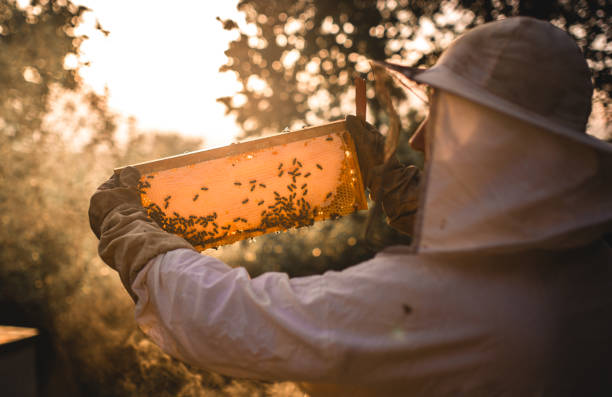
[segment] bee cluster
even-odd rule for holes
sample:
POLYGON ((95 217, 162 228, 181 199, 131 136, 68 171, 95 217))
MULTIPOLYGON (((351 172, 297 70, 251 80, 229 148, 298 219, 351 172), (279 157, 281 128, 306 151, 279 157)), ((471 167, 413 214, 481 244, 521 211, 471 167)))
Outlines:
MULTIPOLYGON (((167 195, 163 200, 162 206, 152 202, 144 206, 149 216, 161 227, 168 232, 182 236, 195 247, 208 247, 225 239, 238 240, 232 236, 246 233, 250 235, 260 234, 275 230, 312 225, 317 216, 321 214, 319 207, 311 205, 305 198, 308 193, 308 184, 307 179, 313 174, 309 172, 303 173, 303 163, 294 157, 287 167, 281 161, 276 168, 278 172, 276 177, 290 179, 285 192, 273 191, 272 202, 266 203, 266 200, 257 200, 256 204, 261 207, 267 204, 259 214, 259 222, 252 222, 241 216, 233 218, 231 222, 224 224, 219 224, 217 212, 212 212, 206 215, 191 215, 186 217, 176 212, 168 213, 168 208, 172 199, 172 195, 167 195)), ((237 188, 246 188, 250 193, 258 189, 267 189, 267 185, 251 178, 248 182, 234 181, 233 185, 237 188)), ((148 175, 139 182, 139 190, 142 196, 146 196, 151 186, 150 180, 154 179, 154 175, 148 175)), ((194 195, 192 201, 198 200, 202 195, 211 193, 209 187, 203 186, 194 195)), ((240 203, 247 205, 252 197, 245 197, 240 203)), ((315 166, 319 171, 323 171, 323 167, 318 162, 315 166)), ((334 193, 330 192, 326 195, 326 201, 332 197, 334 193)), ((334 219, 340 215, 334 213, 329 215, 334 219)))

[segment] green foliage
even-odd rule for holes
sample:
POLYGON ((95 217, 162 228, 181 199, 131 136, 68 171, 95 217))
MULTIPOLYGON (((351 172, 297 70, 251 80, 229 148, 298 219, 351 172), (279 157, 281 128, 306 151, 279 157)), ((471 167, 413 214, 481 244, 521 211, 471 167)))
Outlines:
POLYGON ((47 108, 47 99, 51 87, 55 85, 71 89, 77 85, 75 70, 64 68, 64 57, 69 54, 76 54, 82 38, 75 37, 74 30, 86 8, 60 1, 32 1, 30 6, 25 9, 20 9, 14 0, 1 0, 0 5, 0 91, 2 95, 0 106, 0 122, 6 135, 16 139, 22 137, 25 133, 39 130, 41 118, 47 108))
MULTIPOLYGON (((299 0, 289 4, 264 0, 240 0, 238 8, 245 12, 247 22, 253 27, 252 32, 242 31, 234 21, 224 21, 224 28, 240 30, 240 36, 230 44, 226 53, 229 60, 220 70, 235 72, 243 86, 240 93, 245 100, 227 97, 219 99, 243 128, 245 136, 267 131, 279 131, 285 127, 326 122, 350 113, 352 77, 357 72, 366 73, 369 69, 365 59, 380 60, 390 58, 417 66, 431 66, 440 53, 457 35, 474 26, 508 16, 525 15, 547 20, 568 31, 577 42, 592 68, 595 86, 599 91, 598 96, 607 106, 612 88, 610 47, 612 18, 606 0, 521 1, 507 0, 496 1, 482 0, 455 1, 391 0, 368 1, 360 0, 299 0)), ((379 127, 384 125, 384 113, 372 92, 368 92, 372 113, 371 122, 379 127)), ((414 118, 404 116, 403 127, 407 132, 414 128, 414 118)), ((394 90, 400 108, 408 106, 401 91, 394 90)))

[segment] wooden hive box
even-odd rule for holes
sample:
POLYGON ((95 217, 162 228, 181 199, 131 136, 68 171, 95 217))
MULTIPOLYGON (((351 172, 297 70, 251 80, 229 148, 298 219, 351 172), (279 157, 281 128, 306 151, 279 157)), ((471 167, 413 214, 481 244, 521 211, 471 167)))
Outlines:
POLYGON ((4 396, 27 397, 35 397, 37 393, 36 360, 36 344, 38 332, 37 329, 11 326, 0 326, 0 395, 4 396))
POLYGON ((363 184, 353 141, 346 127, 345 119, 323 125, 208 150, 203 150, 134 165, 141 173, 140 189, 142 203, 149 215, 165 230, 183 237, 199 250, 215 247, 263 234, 312 224, 318 220, 334 218, 367 208, 363 184))

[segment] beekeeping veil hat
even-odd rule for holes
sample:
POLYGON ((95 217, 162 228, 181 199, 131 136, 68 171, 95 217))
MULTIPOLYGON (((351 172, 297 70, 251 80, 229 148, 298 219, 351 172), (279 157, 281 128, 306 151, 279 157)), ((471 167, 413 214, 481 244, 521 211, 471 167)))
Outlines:
POLYGON ((431 69, 419 69, 386 64, 388 68, 412 80, 434 87, 426 136, 427 163, 416 230, 415 248, 420 252, 515 249, 534 245, 557 248, 579 244, 610 230, 612 223, 612 145, 585 135, 585 126, 591 110, 592 86, 588 67, 577 46, 567 33, 546 22, 526 17, 516 17, 486 24, 469 31, 454 41, 431 69))

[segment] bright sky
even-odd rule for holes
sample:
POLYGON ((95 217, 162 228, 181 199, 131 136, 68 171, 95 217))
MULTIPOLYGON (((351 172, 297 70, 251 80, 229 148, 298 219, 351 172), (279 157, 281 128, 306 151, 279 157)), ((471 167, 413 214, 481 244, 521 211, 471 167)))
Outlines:
POLYGON ((158 0, 79 0, 74 3, 84 5, 93 10, 84 15, 84 24, 76 33, 90 36, 81 46, 81 60, 90 62, 91 66, 82 68, 81 74, 85 82, 101 93, 108 87, 110 108, 126 116, 134 116, 141 130, 172 131, 191 136, 202 137, 206 140, 206 147, 226 145, 233 141, 238 129, 232 118, 224 115, 225 107, 214 100, 219 97, 233 95, 240 87, 231 73, 220 74, 217 69, 227 61, 224 52, 235 33, 224 31, 216 17, 243 19, 236 9, 236 0, 209 1, 175 0, 171 2, 158 0), (96 20, 100 21, 102 28, 111 32, 108 36, 95 29, 96 20))

